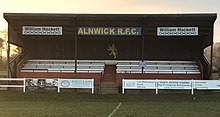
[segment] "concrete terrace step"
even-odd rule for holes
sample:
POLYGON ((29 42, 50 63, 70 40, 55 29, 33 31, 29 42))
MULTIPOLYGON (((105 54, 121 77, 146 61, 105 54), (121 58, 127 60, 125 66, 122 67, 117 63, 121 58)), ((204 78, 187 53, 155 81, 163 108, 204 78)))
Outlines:
POLYGON ((100 87, 99 93, 104 94, 117 94, 118 92, 118 84, 116 83, 102 83, 101 82, 100 87))

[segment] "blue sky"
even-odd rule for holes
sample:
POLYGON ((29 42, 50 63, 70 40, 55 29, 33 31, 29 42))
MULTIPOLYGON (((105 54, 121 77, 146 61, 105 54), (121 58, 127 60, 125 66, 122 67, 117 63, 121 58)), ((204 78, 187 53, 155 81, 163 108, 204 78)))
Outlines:
MULTIPOLYGON (((7 23, 3 18, 3 14, 4 12, 27 13, 143 13, 149 14, 166 13, 164 14, 171 13, 216 13, 220 14, 220 0, 58 0, 60 1, 54 0, 0 0, 0 30, 7 28, 7 23)), ((215 28, 214 41, 216 42, 220 42, 220 33, 220 21, 216 19, 215 28)))

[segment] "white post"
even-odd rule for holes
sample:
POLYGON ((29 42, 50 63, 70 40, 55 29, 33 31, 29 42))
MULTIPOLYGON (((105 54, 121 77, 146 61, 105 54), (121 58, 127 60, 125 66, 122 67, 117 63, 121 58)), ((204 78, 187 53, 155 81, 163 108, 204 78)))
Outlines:
POLYGON ((124 79, 122 79, 122 94, 124 94, 124 79))
POLYGON ((156 94, 158 94, 158 79, 156 79, 156 85, 155 83, 156 87, 156 94))
POLYGON ((191 95, 195 94, 194 93, 194 82, 192 78, 191 85, 191 95))
POLYGON ((25 94, 26 90, 26 79, 24 77, 23 82, 23 91, 25 94))
POLYGON ((94 79, 92 79, 92 94, 94 94, 94 79))
POLYGON ((60 92, 60 79, 58 77, 58 81, 57 88, 59 94, 60 92))

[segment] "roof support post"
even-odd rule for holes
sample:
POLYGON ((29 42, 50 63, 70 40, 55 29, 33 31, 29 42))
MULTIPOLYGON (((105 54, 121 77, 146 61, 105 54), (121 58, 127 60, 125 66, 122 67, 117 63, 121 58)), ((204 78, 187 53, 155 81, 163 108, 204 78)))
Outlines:
POLYGON ((10 47, 9 36, 8 34, 7 47, 7 75, 9 79, 11 76, 10 62, 10 47))
POLYGON ((77 42, 78 38, 77 40, 78 36, 78 33, 77 22, 76 18, 74 19, 75 23, 75 30, 74 34, 75 46, 75 73, 77 73, 77 53, 78 49, 77 51, 78 46, 77 48, 78 43, 77 45, 78 40, 77 42))
MULTIPOLYGON (((145 41, 144 36, 145 38, 144 33, 144 26, 145 22, 144 24, 145 17, 143 17, 142 30, 142 56, 141 54, 142 58, 142 62, 144 62, 144 58, 145 54, 144 49, 145 51, 145 43, 144 39, 145 41)), ((142 66, 142 73, 144 73, 144 66, 142 66)))
POLYGON ((210 75, 209 79, 212 79, 212 75, 213 67, 213 43, 211 44, 210 57, 210 66, 211 64, 210 71, 210 75))

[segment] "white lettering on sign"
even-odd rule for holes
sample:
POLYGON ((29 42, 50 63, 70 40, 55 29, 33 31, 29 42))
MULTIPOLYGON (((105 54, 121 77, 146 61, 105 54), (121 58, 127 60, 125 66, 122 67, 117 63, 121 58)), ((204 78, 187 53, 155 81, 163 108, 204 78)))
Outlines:
POLYGON ((199 27, 157 27, 157 36, 197 36, 199 35, 198 28, 199 27))
POLYGON ((22 34, 25 35, 62 35, 62 27, 55 26, 49 27, 51 26, 23 26, 22 29, 22 34))

